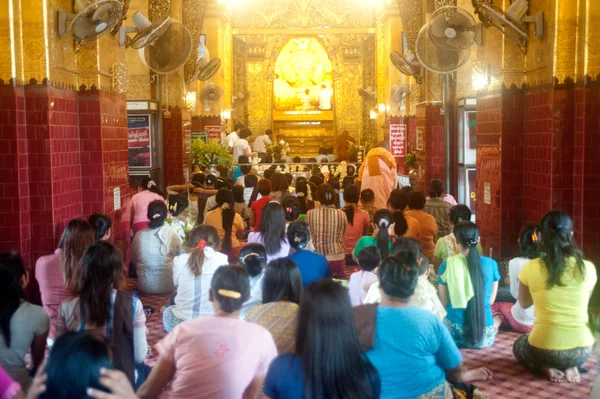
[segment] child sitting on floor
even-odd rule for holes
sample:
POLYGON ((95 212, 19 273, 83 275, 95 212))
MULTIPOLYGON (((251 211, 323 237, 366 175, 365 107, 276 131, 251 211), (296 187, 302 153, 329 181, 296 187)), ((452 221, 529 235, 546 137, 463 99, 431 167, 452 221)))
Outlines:
MULTIPOLYGON (((443 320, 447 313, 438 296, 436 290, 433 285, 429 282, 430 264, 428 260, 425 256, 421 256, 421 249, 418 241, 413 238, 407 237, 400 237, 394 245, 392 256, 404 252, 413 252, 416 256, 419 269, 419 275, 414 292, 410 299, 409 304, 431 312, 441 320, 443 320)), ((379 282, 375 282, 370 287, 364 300, 364 303, 379 303, 381 300, 379 282)))
POLYGON ((537 225, 532 223, 527 223, 521 230, 518 241, 521 253, 520 256, 509 261, 510 294, 518 301, 516 303, 504 302, 497 302, 492 305, 492 312, 496 331, 502 325, 509 327, 513 330, 520 333, 527 333, 531 332, 535 321, 534 310, 534 305, 526 309, 522 308, 518 302, 519 282, 519 274, 524 265, 533 259, 538 258, 540 233, 537 225))
POLYGON ((364 302, 365 296, 371 285, 377 281, 377 276, 375 272, 381 261, 381 253, 377 247, 370 246, 362 249, 358 254, 357 259, 360 266, 361 270, 353 273, 350 277, 348 286, 350 299, 352 306, 362 305, 364 302))

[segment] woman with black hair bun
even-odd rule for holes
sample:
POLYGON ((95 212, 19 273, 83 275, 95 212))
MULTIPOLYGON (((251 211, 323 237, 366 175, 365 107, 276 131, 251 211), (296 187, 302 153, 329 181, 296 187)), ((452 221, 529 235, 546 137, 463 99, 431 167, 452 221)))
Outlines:
POLYGON ((301 297, 298 321, 298 326, 310 326, 310 328, 298 328, 296 336, 296 345, 293 353, 278 356, 270 365, 264 386, 264 393, 270 399, 336 398, 374 399, 379 397, 381 383, 378 372, 373 365, 362 353, 347 290, 339 284, 328 278, 315 282, 306 287, 301 297))
POLYGON ((245 314, 245 320, 264 326, 272 335, 278 350, 278 354, 290 353, 294 351, 295 345, 295 337, 297 329, 298 304, 300 300, 302 289, 302 280, 300 272, 296 264, 288 258, 281 258, 268 263, 264 273, 262 293, 262 304, 251 309, 245 314))
POLYGON ((216 195, 216 208, 207 213, 205 217, 204 224, 213 226, 218 232, 220 244, 219 250, 229 256, 230 262, 236 263, 241 245, 238 239, 238 235, 245 231, 245 226, 242 217, 234 211, 234 197, 232 191, 225 188, 220 188, 216 195))
POLYGON ((131 249, 132 264, 135 265, 137 276, 137 286, 139 291, 146 294, 163 295, 172 293, 175 289, 173 282, 173 258, 182 253, 182 240, 176 231, 166 221, 168 214, 167 207, 163 201, 158 200, 150 203, 148 207, 148 218, 150 222, 147 228, 139 232, 134 238, 131 249))
MULTIPOLYGON (((435 258, 433 263, 436 269, 438 268, 441 263, 446 261, 448 257, 458 254, 456 247, 456 239, 453 232, 455 226, 461 223, 470 221, 472 214, 470 209, 466 205, 460 204, 450 208, 449 215, 451 233, 438 239, 436 245, 434 254, 435 258)), ((477 247, 480 255, 483 253, 481 243, 478 243, 477 247)))
POLYGON ((393 243, 391 239, 391 234, 394 230, 394 219, 391 211, 384 209, 379 209, 374 216, 374 231, 372 236, 362 236, 357 242, 353 252, 353 256, 356 260, 360 251, 367 246, 375 246, 379 248, 382 258, 387 257, 392 251, 393 243))
POLYGON ((160 200, 165 201, 165 195, 158 187, 155 181, 148 176, 144 176, 141 181, 139 188, 141 190, 131 198, 131 205, 130 214, 131 216, 130 225, 133 232, 134 236, 140 231, 146 228, 151 220, 147 216, 149 204, 153 201, 160 200))
POLYGON ((265 276, 264 271, 267 265, 267 255, 265 247, 259 243, 251 243, 241 248, 239 255, 238 263, 244 266, 248 272, 250 291, 249 297, 244 303, 240 311, 240 317, 243 318, 248 310, 262 303, 263 293, 263 281, 265 276))
POLYGON ((522 335, 515 341, 513 352, 520 363, 534 373, 543 372, 553 382, 580 383, 579 370, 591 355, 595 340, 589 325, 588 304, 597 281, 597 272, 593 263, 583 259, 583 254, 573 241, 573 222, 567 213, 560 211, 549 211, 541 220, 539 225, 541 233, 540 256, 526 263, 519 273, 519 282, 518 303, 524 310, 534 305, 536 320, 531 333, 522 335))
POLYGON ((454 397, 451 386, 445 380, 464 383, 492 378, 491 372, 485 368, 466 370, 462 363, 462 357, 448 330, 440 320, 432 313, 414 306, 411 303, 420 273, 418 259, 412 251, 402 251, 384 259, 379 268, 379 274, 381 301, 377 308, 365 305, 354 308, 357 325, 375 333, 361 335, 363 347, 371 348, 365 354, 378 371, 381 379, 381 398, 439 398, 454 397))
POLYGON ((96 239, 97 241, 102 240, 109 240, 111 236, 112 228, 112 222, 111 218, 107 215, 102 213, 94 213, 89 217, 88 221, 94 230, 96 239))
POLYGON ((288 258, 293 260, 299 268, 302 279, 303 285, 306 286, 314 281, 324 278, 331 277, 331 271, 326 257, 322 254, 316 253, 311 250, 307 249, 310 244, 310 230, 308 224, 304 222, 293 222, 288 226, 287 233, 288 241, 294 251, 288 258))
POLYGON ((285 213, 280 203, 275 201, 271 201, 264 206, 261 217, 260 230, 249 233, 248 238, 248 243, 259 243, 265 246, 267 257, 267 262, 288 256, 290 251, 290 246, 285 235, 286 227, 286 218, 285 213))
POLYGON ((455 226, 454 232, 457 242, 458 254, 451 257, 439 267, 438 288, 439 297, 447 312, 444 322, 450 331, 458 347, 480 349, 492 346, 495 340, 496 332, 490 306, 495 302, 500 276, 497 263, 490 258, 480 256, 477 247, 479 240, 479 229, 474 223, 466 222, 455 226))
POLYGON ((307 181, 297 181, 296 186, 296 197, 299 204, 300 219, 304 219, 308 211, 313 209, 319 205, 318 202, 313 200, 311 194, 311 190, 307 181))
POLYGON ((277 350, 271 334, 262 326, 239 319, 240 309, 249 296, 248 273, 244 267, 238 265, 220 266, 216 271, 211 282, 210 299, 215 311, 214 316, 201 317, 181 323, 168 335, 157 344, 158 360, 146 381, 136 394, 141 398, 153 397, 188 399, 207 398, 258 398, 263 387, 263 382, 270 363, 277 355, 277 350))

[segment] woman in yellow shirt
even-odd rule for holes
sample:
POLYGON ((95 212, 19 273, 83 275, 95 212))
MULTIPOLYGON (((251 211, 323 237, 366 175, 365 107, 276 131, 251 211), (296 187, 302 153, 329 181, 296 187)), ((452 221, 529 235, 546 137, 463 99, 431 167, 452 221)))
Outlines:
POLYGON ((535 304, 534 314, 536 319, 531 333, 522 335, 515 342, 513 352, 520 363, 533 372, 544 372, 552 382, 563 382, 578 383, 580 379, 578 368, 584 364, 592 353, 594 338, 588 327, 588 303, 597 280, 596 269, 592 263, 582 260, 582 253, 573 242, 573 224, 571 218, 564 211, 550 211, 541 219, 540 226, 542 239, 541 248, 542 257, 532 260, 524 265, 519 275, 519 303, 524 310, 535 304))
POLYGON ((212 226, 217 230, 219 238, 220 246, 219 251, 227 255, 232 263, 237 263, 237 258, 241 248, 241 245, 237 237, 245 230, 244 222, 240 215, 236 213, 233 208, 233 194, 231 190, 222 188, 217 191, 216 198, 217 205, 207 213, 203 223, 212 226))

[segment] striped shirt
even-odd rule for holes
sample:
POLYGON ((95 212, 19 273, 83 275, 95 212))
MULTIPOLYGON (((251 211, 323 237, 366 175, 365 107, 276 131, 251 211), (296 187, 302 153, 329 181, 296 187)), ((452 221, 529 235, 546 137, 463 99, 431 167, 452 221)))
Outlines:
POLYGON ((344 240, 347 224, 347 219, 346 215, 343 211, 332 206, 326 206, 322 205, 318 207, 307 212, 306 221, 309 225, 312 240, 315 247, 315 252, 322 254, 328 257, 335 255, 344 255, 344 240))

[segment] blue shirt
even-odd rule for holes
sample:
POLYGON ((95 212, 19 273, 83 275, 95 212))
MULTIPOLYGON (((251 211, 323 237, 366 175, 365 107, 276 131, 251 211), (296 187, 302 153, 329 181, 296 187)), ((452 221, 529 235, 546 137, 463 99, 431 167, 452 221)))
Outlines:
POLYGON ((289 259, 293 260, 297 265, 301 274, 304 287, 316 280, 332 276, 329 267, 328 262, 325 256, 306 250, 300 250, 289 256, 289 259))
POLYGON ((233 170, 233 182, 235 183, 238 177, 243 176, 243 172, 241 171, 240 166, 235 166, 233 170))
POLYGON ((416 307, 400 308, 383 307, 377 307, 376 325, 375 348, 365 353, 378 371, 381 379, 381 399, 402 399, 415 398, 432 390, 445 381, 445 371, 457 367, 462 361, 462 357, 448 330, 438 318, 430 312, 416 307))
POLYGON ((304 376, 302 371, 300 358, 293 354, 286 354, 279 356, 272 361, 265 379, 264 386, 264 394, 270 398, 275 399, 281 398, 290 399, 303 399, 303 382, 304 376))
MULTIPOLYGON (((483 271, 484 281, 484 301, 486 317, 486 326, 493 326, 493 318, 490 305, 490 299, 494 282, 501 280, 497 262, 487 257, 480 257, 481 261, 481 266, 483 271)), ((446 319, 456 324, 463 325, 465 324, 465 318, 466 308, 453 308, 450 302, 446 308, 447 314, 446 319)), ((438 276, 441 276, 446 270, 447 264, 445 262, 440 265, 438 276)), ((441 280, 441 277, 438 277, 438 283, 442 285, 448 285, 441 280)))

